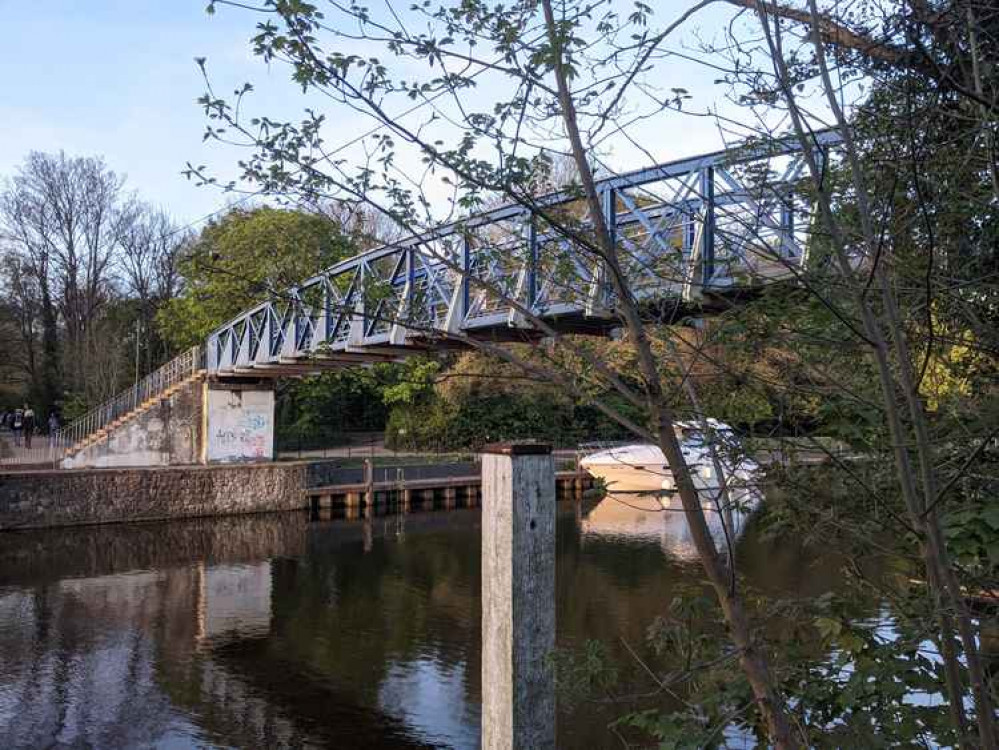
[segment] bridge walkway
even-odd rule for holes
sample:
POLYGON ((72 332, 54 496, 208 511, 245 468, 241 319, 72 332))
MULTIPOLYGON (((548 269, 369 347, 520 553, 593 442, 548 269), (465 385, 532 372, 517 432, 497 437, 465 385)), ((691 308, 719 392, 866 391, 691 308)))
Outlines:
MULTIPOLYGON (((68 457, 98 442, 193 379, 262 381, 403 359, 416 353, 472 345, 477 339, 497 342, 539 339, 549 332, 607 334, 619 325, 616 300, 605 263, 586 247, 592 227, 577 193, 563 191, 537 198, 532 203, 503 206, 357 255, 244 312, 212 332, 203 346, 189 350, 130 388, 59 431, 56 445, 68 457)), ((691 315, 708 316, 746 295, 793 280, 808 266, 812 212, 800 143, 790 138, 763 144, 748 144, 602 179, 597 183, 605 222, 612 229, 630 294, 664 324, 691 315)), ((810 147, 821 165, 841 139, 837 132, 817 132, 810 147)))

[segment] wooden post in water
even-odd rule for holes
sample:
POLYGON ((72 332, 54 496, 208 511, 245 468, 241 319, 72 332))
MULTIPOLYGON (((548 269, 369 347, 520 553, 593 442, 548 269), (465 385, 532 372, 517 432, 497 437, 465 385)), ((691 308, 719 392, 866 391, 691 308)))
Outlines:
POLYGON ((363 464, 363 479, 365 487, 365 502, 368 508, 373 508, 375 500, 374 489, 374 480, 373 461, 369 458, 365 458, 363 464))
POLYGON ((578 503, 582 498, 585 476, 585 472, 581 465, 582 454, 578 449, 575 454, 575 475, 573 484, 574 494, 574 498, 578 503))
POLYGON ((555 534, 556 500, 554 463, 549 446, 531 443, 490 445, 483 450, 482 463, 482 750, 555 750, 555 684, 550 655, 555 645, 555 534))

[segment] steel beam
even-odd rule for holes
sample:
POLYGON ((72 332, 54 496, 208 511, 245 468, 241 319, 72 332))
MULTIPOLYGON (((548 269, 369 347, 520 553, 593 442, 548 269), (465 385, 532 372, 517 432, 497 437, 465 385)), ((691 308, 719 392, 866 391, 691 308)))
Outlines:
MULTIPOLYGON (((488 295, 483 291, 474 298, 470 275, 505 287, 512 273, 518 274, 517 299, 556 325, 560 316, 595 314, 605 299, 600 260, 569 258, 589 286, 578 291, 578 302, 557 293, 544 275, 546 246, 561 254, 555 263, 564 263, 566 240, 550 230, 540 231, 545 209, 578 201, 578 195, 564 190, 542 197, 530 204, 514 204, 452 222, 335 264, 289 291, 289 301, 263 301, 208 336, 206 366, 213 371, 286 363, 322 351, 342 362, 382 361, 402 357, 410 338, 422 336, 418 328, 406 329, 406 318, 440 329, 441 335, 487 331, 490 327, 519 326, 520 318, 508 304, 482 306, 488 295), (472 239, 478 230, 521 219, 525 228, 518 238, 497 240, 495 230, 485 239, 491 253, 510 251, 513 257, 523 257, 523 265, 509 264, 501 257, 488 264, 475 261, 481 250, 472 239), (403 286, 373 310, 367 310, 364 284, 369 278, 403 286), (322 307, 318 312, 306 306, 304 293, 322 285, 322 307), (366 321, 377 312, 393 316, 386 333, 366 321), (351 280, 345 295, 339 294, 344 279, 351 280), (417 300, 417 288, 426 290, 426 298, 417 300), (386 262, 395 270, 384 279, 386 262), (391 342, 391 354, 381 346, 391 342)), ((742 213, 769 237, 775 231, 783 247, 795 247, 794 191, 801 172, 793 160, 775 185, 747 186, 732 177, 729 167, 777 157, 783 160, 800 151, 799 141, 791 137, 679 160, 598 180, 603 216, 615 241, 648 233, 648 239, 632 245, 648 277, 642 288, 642 299, 659 295, 695 298, 695 287, 725 284, 729 279, 714 279, 717 272, 718 223, 721 215, 726 222, 742 213), (668 236, 686 220, 685 242, 691 264, 683 284, 656 283, 656 255, 674 253, 668 236), (664 186, 668 197, 656 199, 656 185, 664 186), (633 189, 654 200, 626 194, 633 189), (699 196, 690 192, 699 183, 699 196), (618 211, 619 198, 627 210, 618 211)), ((827 150, 839 143, 839 135, 831 130, 815 134, 813 144, 823 165, 827 150)))

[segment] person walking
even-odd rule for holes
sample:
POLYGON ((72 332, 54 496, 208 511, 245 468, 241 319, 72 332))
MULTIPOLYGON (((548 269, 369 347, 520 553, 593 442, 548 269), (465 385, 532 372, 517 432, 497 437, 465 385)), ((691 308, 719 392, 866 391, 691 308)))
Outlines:
POLYGON ((55 411, 52 411, 48 418, 49 447, 55 449, 58 435, 57 435, 60 425, 58 417, 55 411))
POLYGON ((23 426, 23 411, 20 409, 16 409, 13 414, 13 417, 11 421, 11 426, 14 436, 14 446, 21 446, 21 441, 23 426))
POLYGON ((25 447, 30 450, 32 446, 32 438, 36 424, 35 413, 27 403, 25 406, 23 417, 23 426, 25 442, 25 447))

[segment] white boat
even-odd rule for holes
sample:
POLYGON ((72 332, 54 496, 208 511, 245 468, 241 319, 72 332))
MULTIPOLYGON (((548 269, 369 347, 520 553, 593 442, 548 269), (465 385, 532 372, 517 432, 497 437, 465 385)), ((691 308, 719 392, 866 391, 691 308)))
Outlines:
MULTIPOLYGON (((580 465, 591 475, 602 480, 610 492, 668 492, 676 489, 673 476, 660 446, 652 444, 631 444, 606 448, 581 458, 580 465)), ((707 421, 707 430, 723 472, 726 486, 735 488, 746 487, 753 483, 759 467, 756 462, 741 454, 737 437, 731 427, 713 419, 707 421)), ((695 487, 699 490, 718 490, 721 486, 711 451, 701 424, 688 422, 678 422, 675 427, 686 462, 693 475, 695 487)))

